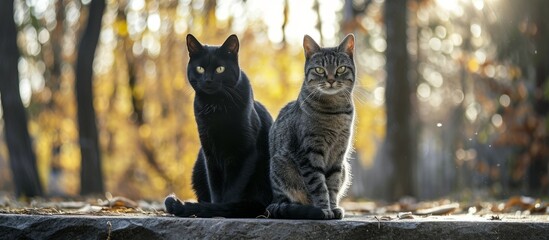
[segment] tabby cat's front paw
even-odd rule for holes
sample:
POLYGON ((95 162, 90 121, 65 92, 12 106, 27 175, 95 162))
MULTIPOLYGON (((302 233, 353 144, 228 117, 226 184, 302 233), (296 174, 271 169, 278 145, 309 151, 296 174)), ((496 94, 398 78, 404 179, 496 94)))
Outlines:
POLYGON ((181 212, 179 211, 184 208, 184 205, 174 194, 167 196, 164 202, 165 206, 167 212, 171 214, 178 215, 177 212, 181 212))
POLYGON ((322 210, 324 214, 324 219, 328 220, 333 219, 334 219, 334 212, 330 209, 322 209, 322 210))
POLYGON ((333 209, 332 208, 333 215, 334 213, 334 218, 337 219, 343 219, 343 218, 345 214, 345 212, 343 208, 337 207, 333 209))

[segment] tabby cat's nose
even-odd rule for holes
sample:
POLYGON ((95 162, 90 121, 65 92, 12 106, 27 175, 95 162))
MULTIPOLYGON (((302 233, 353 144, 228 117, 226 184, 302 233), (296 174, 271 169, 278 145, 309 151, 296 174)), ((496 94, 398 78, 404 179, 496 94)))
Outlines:
POLYGON ((335 81, 335 79, 328 79, 327 81, 331 86, 335 81))

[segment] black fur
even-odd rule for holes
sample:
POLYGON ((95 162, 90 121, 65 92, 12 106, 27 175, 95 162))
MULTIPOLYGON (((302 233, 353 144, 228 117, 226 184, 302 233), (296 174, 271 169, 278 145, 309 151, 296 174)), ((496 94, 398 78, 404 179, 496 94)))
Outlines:
POLYGON ((238 65, 238 56, 239 42, 235 35, 230 35, 222 46, 209 46, 203 45, 193 36, 189 34, 186 39, 190 58, 187 71, 189 81, 196 93, 194 101, 194 109, 200 140, 202 146, 193 170, 192 185, 198 199, 198 203, 183 203, 172 195, 168 196, 165 201, 167 212, 183 217, 193 216, 200 217, 256 217, 265 213, 265 207, 272 201, 272 193, 269 176, 268 132, 272 123, 272 119, 264 106, 254 100, 250 83, 247 77, 238 65))

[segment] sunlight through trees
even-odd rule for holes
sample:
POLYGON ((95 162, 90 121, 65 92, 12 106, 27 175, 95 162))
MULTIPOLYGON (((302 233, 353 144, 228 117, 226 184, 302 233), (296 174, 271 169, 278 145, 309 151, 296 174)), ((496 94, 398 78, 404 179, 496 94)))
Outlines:
MULTIPOLYGON (((84 118, 97 124, 98 149, 105 191, 133 198, 158 199, 173 191, 183 198, 194 198, 190 185, 191 169, 196 157, 199 144, 192 106, 193 91, 186 79, 186 65, 188 61, 184 37, 189 32, 209 44, 218 45, 233 32, 241 38, 240 64, 250 78, 256 99, 263 102, 273 116, 289 101, 296 98, 303 79, 304 58, 301 43, 304 34, 308 34, 326 46, 333 45, 349 32, 353 32, 357 39, 355 59, 358 71, 355 98, 358 113, 352 164, 354 177, 350 198, 381 198, 390 196, 391 181, 405 181, 408 185, 393 197, 435 198, 452 194, 465 198, 490 196, 503 197, 518 192, 547 193, 549 188, 547 134, 548 127, 549 73, 547 47, 549 27, 542 10, 549 7, 543 0, 530 0, 523 3, 494 0, 418 0, 398 1, 408 17, 385 14, 385 0, 309 0, 299 1, 277 0, 268 2, 257 0, 106 0, 94 61, 90 66, 93 70, 91 99, 96 114, 84 118), (391 121, 392 112, 409 127, 409 138, 390 148, 395 154, 383 155, 387 131, 400 128, 391 121), (399 18, 404 24, 400 30, 387 26, 407 38, 397 50, 384 25, 399 18), (389 65, 400 58, 391 51, 401 54, 408 53, 406 67, 389 65), (390 161, 396 158, 407 159, 412 162, 390 161)), ((93 14, 89 9, 98 0, 15 0, 13 17, 17 30, 16 38, 21 56, 15 64, 19 73, 19 94, 28 118, 28 131, 36 157, 38 177, 47 195, 73 196, 79 194, 81 171, 86 174, 91 168, 80 164, 82 144, 75 88, 77 84, 79 53, 92 49, 79 40, 86 35, 86 25, 93 14)), ((8 142, 4 136, 0 141, 0 190, 15 190, 14 173, 10 172, 8 142)), ((8 136, 9 120, 13 113, 1 112, 3 122, 2 135, 8 136)))

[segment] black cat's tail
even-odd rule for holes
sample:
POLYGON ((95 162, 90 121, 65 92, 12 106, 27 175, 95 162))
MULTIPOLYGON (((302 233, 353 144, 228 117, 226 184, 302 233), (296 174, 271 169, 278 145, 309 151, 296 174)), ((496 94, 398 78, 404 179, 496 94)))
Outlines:
POLYGON ((201 202, 197 203, 191 202, 182 202, 173 195, 169 195, 164 201, 167 212, 180 217, 193 217, 210 218, 214 217, 237 218, 254 218, 262 216, 268 217, 265 215, 265 206, 259 202, 255 201, 248 201, 229 203, 207 203, 201 202))
POLYGON ((308 205, 304 205, 296 203, 288 203, 285 202, 281 203, 273 203, 266 207, 270 218, 287 219, 302 219, 323 220, 327 218, 323 211, 319 208, 314 206, 308 205))

